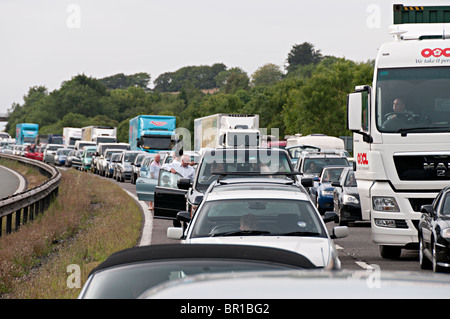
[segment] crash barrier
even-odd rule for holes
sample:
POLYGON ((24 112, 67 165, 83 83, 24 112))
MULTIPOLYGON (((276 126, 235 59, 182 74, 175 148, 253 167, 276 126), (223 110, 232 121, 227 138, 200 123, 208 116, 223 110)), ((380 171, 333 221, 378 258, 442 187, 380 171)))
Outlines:
POLYGON ((40 173, 50 178, 40 185, 22 192, 0 199, 0 237, 4 231, 8 234, 14 230, 17 231, 22 225, 34 220, 38 214, 43 213, 48 207, 52 199, 57 196, 61 177, 61 173, 54 167, 39 161, 18 156, 5 154, 0 154, 0 158, 4 158, 20 162, 20 163, 38 168, 40 173), (3 227, 3 223, 6 218, 6 227, 3 227), (14 220, 14 229, 13 227, 14 220))

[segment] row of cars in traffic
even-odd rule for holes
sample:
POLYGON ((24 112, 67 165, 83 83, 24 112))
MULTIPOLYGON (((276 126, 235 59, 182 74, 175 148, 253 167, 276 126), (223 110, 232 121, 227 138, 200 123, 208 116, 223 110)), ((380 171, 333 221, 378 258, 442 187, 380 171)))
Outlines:
MULTIPOLYGON (((332 296, 326 285, 339 283, 343 289, 338 296, 369 297, 397 297, 392 287, 404 282, 405 277, 384 272, 384 282, 389 284, 378 290, 370 288, 367 284, 367 272, 356 275, 352 272, 333 272, 341 267, 333 239, 347 237, 348 231, 344 221, 357 220, 357 217, 341 216, 335 213, 334 205, 328 206, 322 204, 320 186, 324 183, 341 190, 345 187, 355 188, 352 164, 345 156, 320 152, 305 152, 293 162, 287 150, 275 149, 208 149, 197 155, 195 177, 190 179, 162 168, 157 179, 149 178, 148 169, 154 155, 145 155, 140 166, 140 172, 136 181, 136 191, 140 200, 154 201, 154 217, 172 220, 174 225, 167 229, 167 237, 180 240, 180 245, 161 245, 134 248, 116 253, 92 271, 78 298, 172 298, 184 296, 196 296, 208 298, 202 291, 220 291, 222 297, 246 298, 258 296, 268 298, 290 298, 311 297, 311 291, 304 295, 305 287, 316 287, 316 297, 332 296), (306 172, 313 157, 324 165, 316 172, 306 172), (342 223, 329 232, 324 224, 335 221, 342 223), (239 281, 233 281, 234 294, 226 283, 231 283, 230 274, 239 281), (262 284, 271 286, 273 290, 255 288, 262 284), (276 254, 286 254, 283 258, 276 254), (269 277, 275 280, 269 283, 269 277)), ((421 293, 413 283, 408 282, 409 289, 400 296, 406 297, 421 293)), ((357 200, 346 193, 346 203, 356 204, 357 200)), ((448 278, 440 281, 447 288, 448 278)), ((428 282, 431 288, 436 282, 428 282)))
MULTIPOLYGON (((80 298, 158 298, 174 287, 173 280, 177 281, 174 295, 178 289, 186 289, 185 281, 202 276, 214 281, 232 271, 244 276, 241 280, 248 280, 244 274, 258 272, 257 278, 262 279, 260 271, 281 271, 279 280, 293 279, 285 270, 340 270, 340 263, 333 239, 346 237, 348 233, 347 222, 357 220, 361 217, 357 191, 353 194, 346 189, 356 189, 352 164, 345 155, 333 152, 303 151, 295 158, 291 156, 290 149, 207 149, 200 153, 184 153, 190 156, 196 171, 194 179, 190 179, 162 168, 157 179, 150 178, 149 168, 156 154, 132 151, 125 145, 117 149, 118 143, 101 150, 98 146, 86 146, 74 156, 75 150, 70 151, 64 164, 123 181, 135 182, 138 199, 146 201, 154 201, 154 218, 173 220, 173 227, 167 228, 167 237, 180 240, 180 245, 139 247, 116 253, 92 271, 80 294, 80 298), (324 225, 329 222, 340 223, 329 232, 324 225), (231 261, 237 267, 231 267, 224 259, 231 261), (285 253, 285 257, 273 257, 285 253)), ((174 156, 173 152, 161 153, 161 164, 170 163, 174 156)), ((432 247, 422 249, 425 267, 427 258, 432 261, 432 247)), ((429 216, 434 216, 433 208, 442 209, 443 203, 429 209, 429 216)), ((428 263, 438 270, 439 264, 428 263)))

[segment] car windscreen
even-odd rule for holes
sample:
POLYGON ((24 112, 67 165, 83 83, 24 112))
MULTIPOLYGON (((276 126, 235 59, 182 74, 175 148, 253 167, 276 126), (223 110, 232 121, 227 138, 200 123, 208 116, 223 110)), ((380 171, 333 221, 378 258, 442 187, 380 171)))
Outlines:
POLYGON ((215 259, 216 260, 204 259, 186 259, 182 260, 176 259, 169 261, 158 261, 144 262, 107 269, 96 273, 88 286, 82 298, 89 299, 134 299, 138 297, 146 290, 164 282, 172 280, 181 279, 187 276, 205 273, 205 274, 225 272, 230 273, 236 272, 293 269, 293 267, 276 263, 245 261, 226 259, 215 259))
POLYGON ((206 201, 197 213, 198 217, 192 227, 191 238, 219 236, 243 236, 247 235, 278 236, 304 236, 327 237, 319 216, 311 202, 304 200, 276 199, 265 199, 234 199, 206 201))
POLYGON ((126 153, 124 156, 124 162, 130 163, 134 162, 134 161, 136 158, 138 154, 139 153, 126 153))
POLYGON ((322 157, 318 158, 305 158, 303 168, 304 166, 304 172, 306 173, 315 174, 317 175, 322 170, 324 166, 335 165, 343 165, 348 166, 349 164, 347 158, 343 157, 342 158, 336 157, 322 157))
POLYGON ((326 168, 323 173, 322 176, 322 182, 338 182, 341 174, 343 170, 343 168, 326 168))
MULTIPOLYGON (((250 177, 256 177, 261 176, 260 173, 292 172, 292 170, 287 153, 268 150, 242 150, 236 149, 225 151, 212 151, 204 156, 199 168, 199 173, 195 187, 199 191, 204 192, 212 182, 217 180, 218 176, 212 173, 225 173, 229 172, 235 174, 240 172, 245 173, 256 173, 250 177)), ((249 177, 249 174, 244 175, 229 175, 229 177, 249 177)), ((284 176, 275 176, 278 178, 291 178, 284 176)))

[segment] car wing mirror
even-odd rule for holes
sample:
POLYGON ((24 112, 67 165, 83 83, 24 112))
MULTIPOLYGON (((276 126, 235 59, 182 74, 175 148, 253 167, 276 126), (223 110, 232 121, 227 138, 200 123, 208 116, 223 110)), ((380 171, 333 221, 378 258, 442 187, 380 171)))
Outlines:
POLYGON ((349 232, 348 231, 348 227, 346 226, 336 226, 338 227, 334 227, 332 231, 332 235, 330 237, 333 239, 343 238, 347 237, 349 232))
POLYGON ((313 187, 314 184, 313 179, 314 178, 304 177, 306 178, 301 178, 301 182, 302 186, 307 188, 309 187, 313 187))
POLYGON ((433 216, 434 214, 434 210, 432 205, 428 204, 429 205, 422 205, 421 208, 421 213, 428 214, 426 215, 433 216))
POLYGON ((191 186, 191 182, 189 178, 180 178, 177 183, 177 187, 180 189, 188 190, 191 186))
POLYGON ((341 187, 340 183, 338 182, 333 182, 332 181, 331 186, 336 187, 341 187))

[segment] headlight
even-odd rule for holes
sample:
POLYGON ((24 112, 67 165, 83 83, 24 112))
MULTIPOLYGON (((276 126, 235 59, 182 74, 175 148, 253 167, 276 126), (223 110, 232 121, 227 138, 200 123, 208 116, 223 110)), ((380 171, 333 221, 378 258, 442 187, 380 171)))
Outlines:
POLYGON ((391 197, 373 197, 372 199, 373 205, 373 209, 377 211, 392 212, 398 212, 400 211, 396 202, 395 198, 391 197))
POLYGON ((450 228, 445 228, 447 229, 442 229, 441 232, 442 237, 448 239, 450 239, 450 228))
POLYGON ((351 195, 349 195, 345 194, 343 197, 343 203, 346 204, 359 204, 359 202, 357 198, 351 195))

